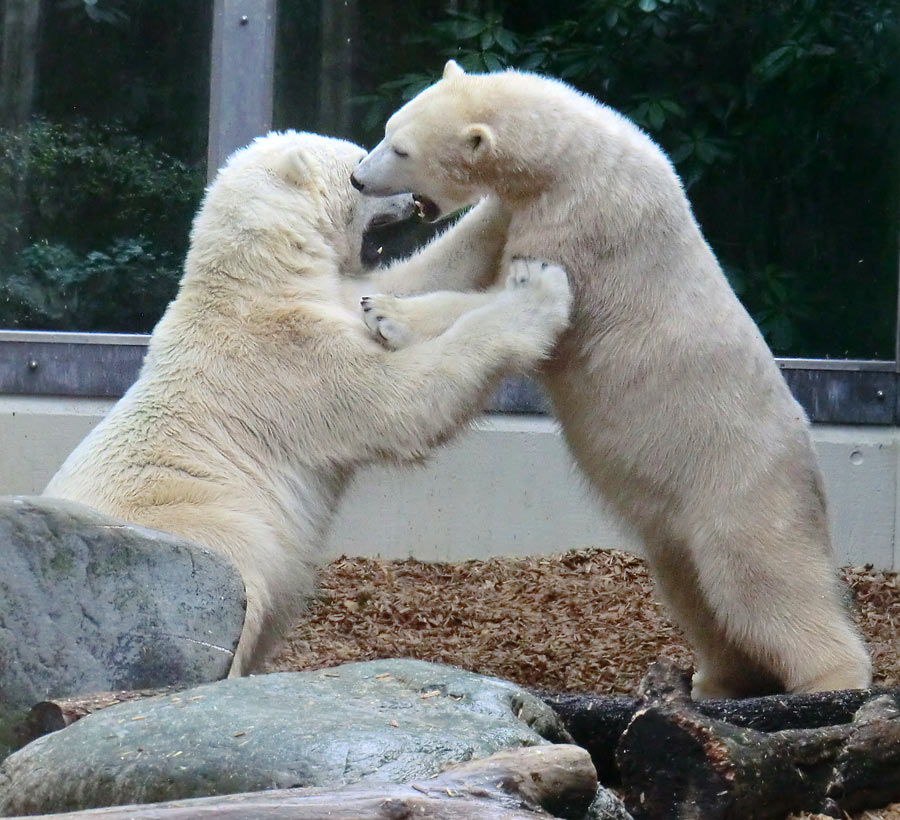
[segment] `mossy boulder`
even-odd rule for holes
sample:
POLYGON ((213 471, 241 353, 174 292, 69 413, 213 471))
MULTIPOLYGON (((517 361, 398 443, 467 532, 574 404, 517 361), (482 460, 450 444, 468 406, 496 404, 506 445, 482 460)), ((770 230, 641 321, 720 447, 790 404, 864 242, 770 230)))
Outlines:
POLYGON ((324 670, 282 673, 226 680, 181 692, 114 706, 88 716, 62 730, 40 738, 5 760, 0 769, 0 815, 58 812, 99 806, 159 801, 278 788, 318 786, 332 788, 364 781, 407 782, 435 774, 447 763, 487 756, 497 750, 571 740, 554 712, 535 696, 511 683, 446 666, 411 660, 383 660, 348 664, 324 670))
POLYGON ((13 728, 33 704, 44 699, 101 691, 188 685, 219 679, 227 674, 244 619, 244 588, 238 572, 221 554, 171 535, 133 525, 71 502, 41 497, 1 497, 0 502, 0 648, 0 759, 14 747, 13 728))

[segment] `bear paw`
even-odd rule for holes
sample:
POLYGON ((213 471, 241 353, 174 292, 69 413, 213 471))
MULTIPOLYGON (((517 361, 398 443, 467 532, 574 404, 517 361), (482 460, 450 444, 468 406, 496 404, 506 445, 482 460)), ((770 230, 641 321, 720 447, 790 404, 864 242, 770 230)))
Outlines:
POLYGON ((400 313, 400 300, 394 297, 380 294, 363 297, 360 302, 362 309, 364 322, 372 334, 376 338, 389 349, 396 350, 409 346, 415 339, 414 334, 396 314, 400 313))
POLYGON ((572 297, 567 275, 561 266, 534 259, 517 257, 511 260, 506 286, 508 291, 517 292, 551 308, 551 312, 563 315, 567 318, 571 307, 572 297))

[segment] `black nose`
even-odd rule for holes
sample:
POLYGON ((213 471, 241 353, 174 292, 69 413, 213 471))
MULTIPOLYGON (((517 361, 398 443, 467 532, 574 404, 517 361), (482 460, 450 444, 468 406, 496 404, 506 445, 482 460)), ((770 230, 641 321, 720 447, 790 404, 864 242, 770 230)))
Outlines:
POLYGON ((363 191, 364 187, 364 184, 358 181, 354 174, 351 174, 350 180, 353 187, 359 191, 363 191))

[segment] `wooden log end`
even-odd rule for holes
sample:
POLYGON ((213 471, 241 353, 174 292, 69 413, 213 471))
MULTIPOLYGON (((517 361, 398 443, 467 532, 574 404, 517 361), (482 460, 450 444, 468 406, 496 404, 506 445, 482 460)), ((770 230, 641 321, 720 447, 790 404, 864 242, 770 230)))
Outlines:
POLYGON ((650 665, 647 672, 639 685, 637 693, 639 701, 650 702, 688 703, 691 699, 691 670, 680 666, 668 658, 660 657, 650 665))
POLYGON ((638 711, 622 738, 616 754, 627 809, 635 819, 696 816, 709 820, 728 817, 731 794, 731 776, 728 749, 717 735, 710 732, 704 722, 693 721, 689 715, 651 706, 638 711))
POLYGON ((552 815, 565 818, 582 818, 595 797, 598 784, 595 770, 589 753, 578 745, 554 744, 505 750, 484 758, 450 766, 437 779, 416 784, 433 788, 437 783, 442 788, 471 792, 480 787, 486 792, 500 791, 518 803, 524 801, 534 809, 542 809, 552 815))

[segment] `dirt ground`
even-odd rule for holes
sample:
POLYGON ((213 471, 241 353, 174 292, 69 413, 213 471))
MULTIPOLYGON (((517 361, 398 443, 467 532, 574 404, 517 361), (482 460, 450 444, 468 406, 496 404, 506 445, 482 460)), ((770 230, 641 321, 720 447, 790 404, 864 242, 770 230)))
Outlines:
MULTIPOLYGON (((693 659, 678 629, 670 622, 655 597, 643 560, 620 551, 580 550, 544 557, 508 558, 447 564, 342 557, 323 572, 318 598, 270 665, 271 671, 319 668, 345 662, 390 657, 407 657, 449 664, 545 690, 590 691, 603 694, 631 693, 651 662, 662 654, 689 666, 693 659)), ((864 567, 843 569, 853 612, 873 654, 876 684, 900 686, 900 592, 896 575, 864 567)), ((900 820, 899 803, 889 809, 857 815, 858 820, 900 820)))

